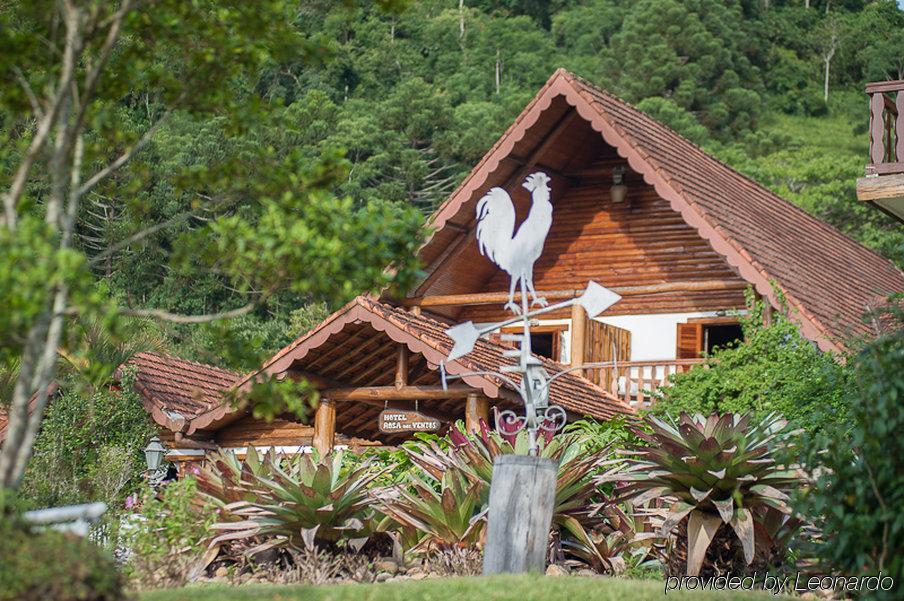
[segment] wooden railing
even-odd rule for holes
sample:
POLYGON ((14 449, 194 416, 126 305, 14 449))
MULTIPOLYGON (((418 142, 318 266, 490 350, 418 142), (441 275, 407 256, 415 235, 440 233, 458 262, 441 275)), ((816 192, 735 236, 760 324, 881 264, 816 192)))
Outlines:
POLYGON ((685 372, 703 363, 705 359, 678 359, 659 361, 638 361, 617 363, 615 367, 594 367, 585 369, 585 377, 593 381, 609 392, 621 398, 634 407, 648 407, 652 401, 651 393, 660 387, 669 385, 669 380, 672 375, 685 372))
POLYGON ((869 83, 865 89, 870 99, 870 162, 866 167, 866 176, 904 173, 904 80, 869 83))

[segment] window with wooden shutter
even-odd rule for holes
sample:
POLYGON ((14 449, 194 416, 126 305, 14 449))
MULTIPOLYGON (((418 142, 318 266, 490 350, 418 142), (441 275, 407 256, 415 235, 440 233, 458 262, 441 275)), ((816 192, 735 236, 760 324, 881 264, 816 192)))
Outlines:
POLYGON ((676 353, 677 359, 693 359, 701 357, 703 349, 703 324, 699 323, 679 323, 677 326, 677 348, 676 353))

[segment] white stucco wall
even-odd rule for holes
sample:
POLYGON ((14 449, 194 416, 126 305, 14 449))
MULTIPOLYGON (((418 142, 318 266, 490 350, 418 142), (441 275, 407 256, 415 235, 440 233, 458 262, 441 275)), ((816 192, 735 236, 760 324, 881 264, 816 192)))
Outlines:
MULTIPOLYGON (((677 332, 677 324, 686 323, 689 318, 714 317, 720 314, 715 312, 696 312, 688 313, 616 316, 597 318, 601 322, 630 331, 632 335, 630 361, 676 360, 677 332)), ((565 319, 557 320, 539 320, 541 325, 565 324, 570 326, 570 320, 565 319)), ((567 344, 563 344, 563 361, 567 362, 571 352, 567 344)), ((570 333, 563 342, 570 342, 570 333)))
MULTIPOLYGON (((596 320, 631 332, 631 354, 630 361, 676 360, 677 334, 677 324, 686 322, 692 318, 714 317, 725 314, 714 312, 685 313, 613 316, 598 318, 596 320)), ((570 319, 541 320, 536 321, 539 325, 568 325, 569 331, 564 334, 561 362, 568 363, 570 355, 570 319)))
POLYGON ((711 317, 716 316, 715 312, 615 316, 599 318, 598 321, 630 331, 632 335, 630 361, 672 360, 676 359, 677 335, 677 324, 686 323, 689 318, 711 317))

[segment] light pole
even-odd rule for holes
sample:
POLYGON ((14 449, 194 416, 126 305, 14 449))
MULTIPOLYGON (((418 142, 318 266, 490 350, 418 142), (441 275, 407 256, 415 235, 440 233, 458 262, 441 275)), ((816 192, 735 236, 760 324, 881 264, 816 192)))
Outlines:
POLYGON ((160 486, 167 474, 167 470, 163 462, 167 449, 161 442, 159 438, 155 435, 150 440, 144 451, 146 462, 146 477, 151 487, 155 490, 160 486))

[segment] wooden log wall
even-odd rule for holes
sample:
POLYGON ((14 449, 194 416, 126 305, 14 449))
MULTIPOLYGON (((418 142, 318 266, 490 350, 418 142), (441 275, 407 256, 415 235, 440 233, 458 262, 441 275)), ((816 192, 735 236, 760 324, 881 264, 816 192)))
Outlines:
POLYGON ((234 423, 218 431, 215 440, 216 444, 225 447, 241 447, 249 444, 261 446, 270 445, 311 445, 313 441, 314 428, 311 426, 283 419, 276 419, 269 423, 249 417, 234 423))
MULTIPOLYGON (((718 280, 737 281, 737 288, 720 291, 678 291, 659 294, 627 295, 605 314, 618 315, 705 311, 743 307, 743 288, 745 283, 694 229, 637 174, 629 172, 626 176, 628 195, 626 202, 614 204, 609 197, 610 178, 605 177, 621 162, 614 158, 597 161, 592 167, 581 170, 582 181, 567 191, 564 197, 556 199, 552 225, 542 255, 534 266, 534 284, 538 291, 583 288, 590 279, 609 287, 627 287, 666 283, 679 284, 718 280)), ((461 318, 477 321, 493 321, 505 316, 501 306, 470 306, 463 311, 461 318)), ((498 268, 494 276, 479 288, 481 292, 508 290, 509 276, 498 268)))

